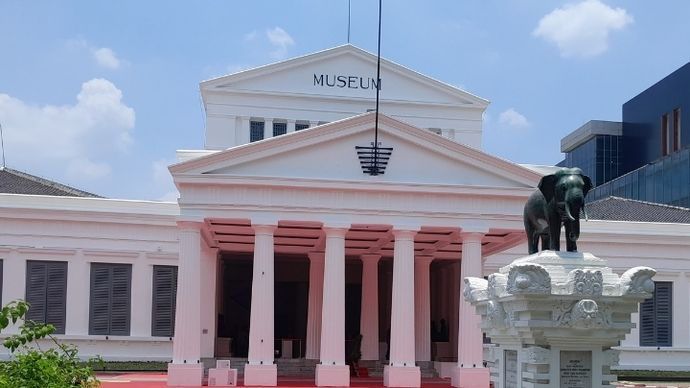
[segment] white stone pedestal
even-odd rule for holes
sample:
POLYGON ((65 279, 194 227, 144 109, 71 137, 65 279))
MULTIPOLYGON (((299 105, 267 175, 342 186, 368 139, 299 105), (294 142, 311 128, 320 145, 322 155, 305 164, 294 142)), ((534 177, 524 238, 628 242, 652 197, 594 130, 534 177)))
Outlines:
POLYGON ((316 386, 333 386, 346 387, 350 385, 350 367, 347 365, 330 365, 316 364, 315 379, 316 386))
POLYGON ((488 281, 480 278, 465 278, 464 298, 473 305, 482 319, 482 329, 492 341, 492 346, 486 349, 484 357, 490 370, 490 376, 495 388, 530 387, 557 387, 566 388, 583 387, 606 388, 617 377, 611 374, 611 367, 618 363, 618 352, 610 348, 617 346, 634 325, 630 321, 631 313, 636 312, 640 302, 652 296, 654 284, 651 278, 657 272, 647 267, 632 268, 619 277, 606 265, 606 261, 587 253, 543 251, 517 260, 489 276, 488 281))
POLYGON ((386 365, 383 372, 384 386, 389 387, 421 387, 421 375, 420 368, 415 366, 392 366, 386 365))
POLYGON ((204 372, 202 364, 180 364, 168 363, 167 386, 202 386, 203 372, 204 372))
POLYGON ((472 388, 486 388, 487 383, 490 379, 490 372, 488 368, 464 368, 458 367, 453 370, 451 377, 451 384, 453 387, 472 388))
POLYGON ((244 386, 277 386, 277 367, 275 364, 259 365, 246 364, 244 371, 244 386))

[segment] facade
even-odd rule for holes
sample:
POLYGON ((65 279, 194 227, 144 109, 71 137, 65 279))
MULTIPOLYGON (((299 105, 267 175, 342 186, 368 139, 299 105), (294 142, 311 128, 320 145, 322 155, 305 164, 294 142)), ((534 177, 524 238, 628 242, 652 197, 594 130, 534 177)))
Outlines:
POLYGON ((627 102, 622 106, 622 122, 591 121, 564 138, 561 143, 561 149, 567 156, 559 165, 568 166, 583 166, 597 186, 588 196, 589 201, 615 196, 678 206, 690 207, 690 150, 690 130, 682 127, 682 113, 690 108, 690 62, 627 102))
MULTIPOLYGON (((177 204, 43 195, 0 194, 0 250, 3 304, 18 298, 53 298, 38 319, 64 324, 63 339, 78 344, 84 356, 99 354, 108 359, 169 360, 169 382, 200 386, 205 366, 215 359, 232 358, 240 363, 245 385, 272 385, 285 373, 283 359, 310 360, 316 385, 349 385, 346 351, 357 334, 362 334, 362 360, 382 369, 386 386, 417 386, 424 369, 432 365, 458 387, 488 383, 488 371, 483 366, 482 337, 474 310, 461 298, 461 278, 488 275, 527 252, 522 221, 523 204, 547 169, 517 165, 481 151, 482 114, 489 102, 393 63, 382 60, 379 145, 390 150, 383 175, 369 175, 358 147, 373 146, 376 114, 368 111, 374 107, 376 57, 348 45, 200 83, 207 121, 205 150, 178 151, 178 162, 169 168, 181 196, 177 204)), ((603 217, 582 224, 581 249, 607 259, 617 273, 636 265, 656 267, 662 295, 642 313, 640 329, 625 337, 620 360, 623 368, 687 370, 690 360, 690 279, 690 224, 664 219, 620 221, 603 217), (669 302, 672 306, 666 338, 653 319, 651 334, 646 316, 663 314, 669 302)))

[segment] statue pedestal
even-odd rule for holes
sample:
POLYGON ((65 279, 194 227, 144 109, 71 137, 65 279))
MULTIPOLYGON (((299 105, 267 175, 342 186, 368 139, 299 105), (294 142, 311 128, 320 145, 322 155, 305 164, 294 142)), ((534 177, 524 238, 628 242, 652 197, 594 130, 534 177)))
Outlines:
POLYGON ((632 268, 619 277, 606 265, 606 261, 588 253, 545 251, 516 260, 487 279, 465 278, 464 298, 474 306, 482 319, 482 329, 491 339, 492 345, 485 349, 484 357, 490 370, 491 379, 495 388, 534 387, 588 388, 610 387, 609 382, 617 380, 609 368, 618 363, 618 352, 610 347, 617 346, 634 325, 630 321, 631 313, 636 312, 640 302, 652 296, 654 284, 651 278, 657 272, 647 267, 632 268))

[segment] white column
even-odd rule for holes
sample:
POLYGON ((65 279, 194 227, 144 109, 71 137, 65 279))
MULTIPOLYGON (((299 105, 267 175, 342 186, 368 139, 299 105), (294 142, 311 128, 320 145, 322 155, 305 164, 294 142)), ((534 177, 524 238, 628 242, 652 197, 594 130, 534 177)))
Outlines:
POLYGON ((216 303, 218 251, 218 249, 208 247, 202 250, 201 259, 201 358, 214 358, 217 318, 216 303))
MULTIPOLYGON (((3 279, 2 306, 12 301, 19 300, 26 300, 25 292, 26 284, 26 258, 15 249, 11 249, 3 264, 4 281, 3 279)), ((19 332, 20 323, 10 326, 2 333, 7 334, 15 334, 19 332)))
POLYGON ((179 255, 177 301, 174 339, 173 344, 173 360, 168 366, 168 385, 189 386, 201 386, 203 373, 203 366, 200 362, 200 264, 200 254, 201 248, 200 231, 201 223, 193 222, 178 222, 179 242, 179 255))
POLYGON ((430 298, 430 265, 433 259, 431 256, 419 256, 415 258, 414 266, 415 314, 415 348, 416 360, 421 361, 431 361, 431 348, 430 323, 431 317, 430 298))
POLYGON ((361 306, 360 329, 362 337, 361 348, 362 360, 379 360, 379 319, 378 280, 378 265, 381 255, 379 254, 367 254, 361 256, 362 264, 362 285, 361 306))
POLYGON ((394 251, 391 319, 390 362, 384 368, 384 385, 390 387, 419 387, 421 383, 420 369, 415 365, 414 292, 414 238, 417 232, 412 230, 392 230, 395 238, 394 251))
POLYGON ((264 139, 267 139, 273 137, 273 118, 264 118, 264 139))
POLYGON ((251 303, 248 363, 245 367, 244 378, 244 385, 277 386, 277 368, 274 362, 274 237, 275 225, 253 225, 255 236, 252 289, 252 298, 251 303))
POLYGON ((312 128, 318 126, 319 121, 309 121, 309 128, 312 128))
POLYGON ((82 250, 78 250, 75 255, 75 259, 68 263, 67 286, 66 295, 67 301, 78 301, 73 303, 67 303, 66 308, 66 320, 65 335, 88 335, 89 317, 90 273, 90 265, 85 259, 82 250), (73 279, 81 279, 78 281, 73 281, 73 279))
POLYGON ((350 373, 349 368, 345 363, 345 238, 348 228, 323 227, 326 237, 322 318, 321 330, 322 328, 320 358, 321 362, 317 365, 315 380, 317 386, 349 386, 350 380, 350 373))
POLYGON ((290 133, 295 132, 296 124, 296 120, 292 119, 288 119, 287 122, 287 133, 290 133))
POLYGON ((308 255, 310 262, 309 287, 308 304, 308 314, 305 358, 318 360, 320 356, 320 345, 323 295, 324 273, 324 252, 310 252, 308 255))
MULTIPOLYGON (((480 316, 475 313, 474 307, 461 296, 464 289, 464 281, 461 280, 459 309, 458 354, 458 363, 456 371, 452 377, 452 385, 456 387, 483 388, 489 386, 489 370, 483 366, 483 346, 482 333, 479 326, 481 321, 480 316)), ((468 277, 483 277, 481 247, 482 233, 469 232, 461 234, 463 243, 462 247, 461 279, 468 277)))
POLYGON ((248 144, 250 141, 250 116, 240 116, 240 126, 237 132, 237 145, 248 144))
POLYGON ((131 309, 131 336, 136 337, 146 337, 151 336, 152 287, 153 270, 153 266, 147 262, 145 253, 140 253, 137 258, 132 267, 131 309))

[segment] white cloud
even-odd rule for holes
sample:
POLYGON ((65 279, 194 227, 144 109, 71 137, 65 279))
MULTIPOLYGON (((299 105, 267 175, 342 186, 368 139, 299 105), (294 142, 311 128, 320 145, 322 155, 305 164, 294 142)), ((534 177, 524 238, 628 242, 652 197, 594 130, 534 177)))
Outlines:
POLYGON ((121 152, 126 150, 132 141, 130 133, 135 124, 135 111, 122 102, 122 92, 107 79, 93 79, 82 84, 75 104, 58 106, 53 105, 35 106, 6 94, 0 94, 0 121, 3 126, 8 164, 20 168, 27 166, 39 167, 32 170, 49 169, 52 175, 64 174, 86 180, 103 177, 110 174, 111 168, 103 159, 114 152, 121 152))
POLYGON ((110 69, 115 70, 119 69, 121 65, 121 61, 117 57, 115 53, 112 49, 105 47, 96 49, 92 49, 93 56, 98 64, 106 68, 110 69))
POLYGON ((512 127, 521 128, 525 128, 531 125, 525 116, 516 111, 514 108, 509 108, 501 113, 498 120, 500 124, 505 124, 512 127))
POLYGON ((293 39, 286 31, 279 27, 274 27, 276 28, 266 30, 266 35, 271 44, 275 47, 275 50, 271 52, 271 57, 278 59, 282 59, 286 57, 288 48, 294 45, 295 43, 293 39))
POLYGON ((546 15, 540 20, 537 27, 532 34, 558 46, 562 57, 592 57, 605 52, 608 48, 608 38, 611 31, 621 30, 634 21, 633 17, 624 8, 612 8, 598 0, 585 0, 576 4, 569 4, 557 9, 546 15))
POLYGON ((153 181, 157 188, 157 192, 165 194, 159 196, 158 200, 163 201, 172 201, 176 202, 179 197, 179 194, 175 186, 171 175, 168 169, 168 166, 176 162, 175 160, 160 159, 153 162, 152 165, 153 181))

